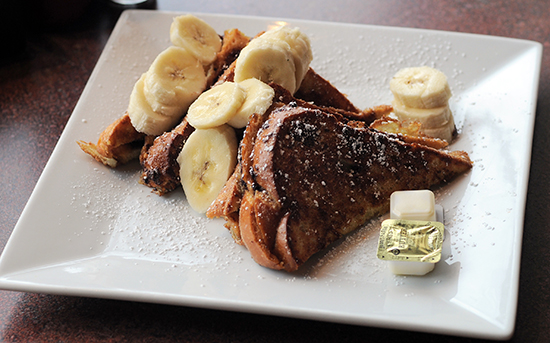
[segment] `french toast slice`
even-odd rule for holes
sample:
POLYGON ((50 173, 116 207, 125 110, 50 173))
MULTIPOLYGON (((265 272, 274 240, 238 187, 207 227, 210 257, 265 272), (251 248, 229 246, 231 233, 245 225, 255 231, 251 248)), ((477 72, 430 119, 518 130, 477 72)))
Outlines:
POLYGON ((142 174, 139 183, 152 188, 153 192, 159 195, 163 195, 177 188, 180 184, 179 174, 180 168, 177 162, 177 158, 187 139, 195 129, 191 126, 185 117, 182 122, 172 130, 154 138, 149 144, 144 144, 140 157, 140 163, 142 167, 142 174))
POLYGON ((384 116, 381 118, 376 120, 370 124, 370 127, 379 131, 397 134, 407 143, 416 143, 429 146, 433 148, 440 149, 446 148, 448 146, 448 142, 442 139, 427 136, 421 132, 422 124, 416 121, 402 121, 389 117, 384 116))
POLYGON ((361 112, 344 94, 339 91, 334 91, 337 89, 330 82, 319 75, 311 68, 309 68, 303 79, 299 89, 295 92, 294 96, 308 102, 311 102, 320 106, 340 108, 350 112, 361 112))
MULTIPOLYGON (((378 131, 360 122, 350 121, 338 114, 291 104, 275 107, 265 118, 255 116, 248 126, 241 144, 240 179, 234 182, 234 196, 240 197, 240 201, 225 199, 234 208, 236 203, 241 203, 237 212, 228 211, 225 216, 234 237, 240 237, 256 262, 263 266, 277 270, 295 271, 313 255, 341 237, 362 226, 370 219, 388 212, 390 195, 396 190, 425 189, 449 181, 470 169, 472 165, 467 153, 443 151, 422 144, 406 142, 400 135, 378 131), (235 218, 238 213, 238 224, 235 218)), ((221 214, 212 210, 206 215, 221 214)))
POLYGON ((100 135, 97 144, 80 140, 76 142, 82 150, 99 162, 110 167, 115 167, 120 163, 126 163, 139 156, 146 135, 135 130, 131 123, 130 118, 126 112, 122 117, 119 118, 107 127, 100 135))
MULTIPOLYGON (((243 245, 240 232, 239 221, 239 211, 246 184, 252 181, 250 173, 242 172, 243 168, 247 169, 251 166, 248 158, 241 158, 251 155, 257 133, 270 113, 276 109, 285 105, 293 104, 302 108, 314 109, 334 114, 342 121, 351 122, 362 127, 375 124, 378 119, 391 111, 391 106, 381 105, 358 112, 353 112, 337 107, 340 102, 322 101, 325 106, 320 105, 315 101, 307 101, 294 97, 288 90, 277 84, 271 82, 270 86, 275 90, 274 102, 265 115, 256 115, 251 118, 241 140, 239 154, 239 162, 233 174, 226 183, 220 194, 206 212, 206 216, 210 218, 224 217, 226 221, 225 225, 237 243, 243 245)), ((311 69, 305 76, 316 78, 316 91, 309 92, 309 100, 320 97, 312 94, 318 92, 326 94, 331 93, 333 98, 341 99, 341 96, 334 95, 339 91, 327 81, 318 81, 323 79, 311 69)), ((305 81, 305 85, 311 84, 311 81, 305 81)))
POLYGON ((207 73, 207 87, 209 87, 215 83, 221 77, 237 58, 240 52, 250 41, 250 37, 247 36, 238 29, 233 28, 224 32, 222 46, 210 68, 207 73))

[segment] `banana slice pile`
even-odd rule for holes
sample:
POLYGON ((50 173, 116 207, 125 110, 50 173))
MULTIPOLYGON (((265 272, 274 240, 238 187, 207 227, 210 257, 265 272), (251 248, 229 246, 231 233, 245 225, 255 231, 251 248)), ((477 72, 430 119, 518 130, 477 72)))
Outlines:
POLYGON ((244 128, 248 123, 250 117, 253 113, 262 114, 271 106, 274 95, 274 90, 269 85, 255 78, 250 78, 239 83, 233 82, 225 82, 215 86, 200 95, 198 99, 190 106, 187 116, 188 122, 197 129, 206 129, 216 127, 224 124, 228 124, 235 128, 244 128))
POLYGON ((234 128, 242 128, 246 126, 250 117, 254 113, 263 114, 271 105, 274 95, 274 90, 269 85, 255 78, 250 78, 239 83, 231 82, 225 82, 215 86, 200 95, 196 101, 190 106, 186 117, 189 123, 196 129, 187 140, 178 158, 178 162, 180 166, 180 180, 190 206, 199 213, 204 213, 216 198, 235 168, 237 161, 237 150, 238 142, 234 128))
POLYGON ((264 114, 271 105, 274 97, 274 90, 267 84, 274 81, 293 93, 299 88, 312 60, 312 53, 309 38, 298 29, 283 26, 266 32, 251 41, 240 53, 236 61, 234 82, 225 82, 214 86, 200 95, 189 107, 186 117, 189 124, 196 129, 187 140, 178 158, 180 166, 180 180, 190 206, 199 213, 204 213, 215 199, 233 172, 237 162, 237 149, 238 143, 234 129, 244 128, 253 114, 264 114))
POLYGON ((241 128, 247 125, 250 116, 254 113, 263 114, 271 105, 274 95, 274 89, 258 79, 249 79, 240 83, 230 82, 225 82, 215 86, 200 95, 196 101, 190 106, 186 117, 188 121, 196 130, 190 135, 178 157, 178 162, 180 166, 180 180, 190 206, 199 213, 204 213, 216 198, 233 171, 237 163, 237 150, 238 142, 234 128, 241 128))
POLYGON ((420 123, 422 128, 421 131, 428 136, 444 139, 449 143, 452 141, 455 128, 454 119, 448 102, 452 94, 445 74, 438 70, 427 66, 400 69, 390 81, 390 89, 394 96, 393 105, 394 114, 402 121, 416 121, 420 123))
POLYGON ((148 69, 135 84, 131 94, 127 111, 133 126, 137 131, 150 135, 159 135, 175 126, 186 112, 191 104, 206 88, 207 80, 205 69, 214 61, 217 52, 221 49, 222 42, 220 37, 212 27, 202 20, 192 15, 183 15, 174 18, 170 30, 170 39, 173 45, 169 47, 158 55, 148 69))

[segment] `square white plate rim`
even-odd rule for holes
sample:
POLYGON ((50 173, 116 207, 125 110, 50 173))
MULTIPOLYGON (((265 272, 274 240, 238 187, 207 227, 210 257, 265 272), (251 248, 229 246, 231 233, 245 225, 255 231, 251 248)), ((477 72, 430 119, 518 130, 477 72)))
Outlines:
POLYGON ((189 211, 181 214, 196 237, 184 242, 195 246, 191 255, 185 246, 164 238, 179 233, 169 218, 162 225, 164 237, 153 236, 139 227, 148 217, 133 214, 143 210, 145 201, 153 210, 152 215, 180 216, 173 209, 186 210, 185 200, 178 193, 165 198, 154 197, 135 182, 136 164, 114 171, 96 164, 78 150, 74 141, 80 139, 93 141, 102 129, 122 113, 133 83, 168 42, 168 26, 173 12, 143 11, 125 11, 119 20, 51 157, 0 258, 0 289, 108 298, 193 306, 238 311, 483 338, 506 339, 513 333, 517 300, 523 222, 542 48, 539 43, 514 39, 448 32, 286 19, 196 13, 221 32, 235 26, 250 35, 282 22, 301 27, 311 37, 314 50, 314 68, 349 96, 360 107, 391 101, 386 87, 392 71, 412 64, 431 63, 445 71, 450 78, 455 100, 451 105, 461 129, 461 137, 451 148, 469 152, 476 165, 470 174, 437 191, 438 199, 445 207, 447 228, 445 260, 432 274, 422 279, 390 276, 381 262, 366 256, 364 248, 373 248, 375 222, 335 245, 305 267, 305 272, 292 275, 266 270, 251 262, 247 253, 233 243, 219 221, 206 221, 189 211), (487 262, 487 270, 476 271, 481 258, 507 251, 509 257, 487 262), (100 202, 121 202, 114 210, 100 202), (494 273, 489 284, 480 272, 494 273), (56 203, 54 195, 61 193, 68 198, 56 203), (501 176, 500 167, 513 165, 501 176), (432 312, 418 314, 418 306, 432 312), (514 76, 514 85, 502 81, 514 76), (471 279, 480 279, 479 284, 471 285, 471 279), (485 308, 475 306, 480 300, 485 308))

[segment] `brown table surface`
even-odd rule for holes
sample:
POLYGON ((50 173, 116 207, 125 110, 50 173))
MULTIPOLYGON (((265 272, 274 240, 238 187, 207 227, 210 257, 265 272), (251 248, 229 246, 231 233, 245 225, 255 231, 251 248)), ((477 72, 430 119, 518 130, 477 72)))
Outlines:
MULTIPOLYGON (((39 8, 44 1, 24 2, 28 7, 3 3, 3 7, 13 6, 12 13, 0 7, 1 23, 11 25, 2 29, 0 80, 0 247, 4 247, 91 73, 120 13, 119 9, 104 1, 92 1, 78 17, 79 6, 62 0, 50 1, 58 8, 39 8)), ((12 342, 127 341, 242 342, 357 342, 371 340, 378 341, 469 342, 477 340, 420 333, 191 308, 100 299, 0 291, 0 339, 12 342)), ((541 42, 546 50, 550 49, 550 2, 533 0, 519 1, 477 1, 455 0, 427 1, 370 0, 306 1, 289 0, 269 1, 192 1, 160 0, 152 5, 161 10, 252 15, 444 30, 528 39, 541 42)), ((526 210, 516 328, 512 342, 550 342, 550 233, 550 156, 547 151, 550 141, 550 54, 545 50, 542 64, 526 210)))

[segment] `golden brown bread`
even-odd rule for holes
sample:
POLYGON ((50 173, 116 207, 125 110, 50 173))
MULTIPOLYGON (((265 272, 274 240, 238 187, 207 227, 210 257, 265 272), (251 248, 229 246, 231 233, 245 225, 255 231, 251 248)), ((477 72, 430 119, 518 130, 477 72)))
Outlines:
MULTIPOLYGON (((470 169, 472 164, 466 153, 441 151, 418 143, 407 143, 400 135, 381 132, 360 123, 347 120, 338 114, 325 112, 321 110, 290 105, 276 107, 264 118, 255 116, 247 128, 241 145, 240 180, 225 185, 241 191, 234 193, 241 197, 238 213, 230 210, 224 215, 234 236, 239 236, 256 262, 268 268, 294 271, 313 255, 344 235, 360 227, 369 219, 387 212, 391 193, 398 190, 423 189, 448 181, 470 169), (238 224, 234 219, 238 215, 238 224)), ((207 216, 219 215, 221 212, 209 211, 207 216)), ((238 201, 226 202, 232 204, 231 209, 238 201)))
POLYGON ((400 135, 401 139, 408 143, 416 143, 432 147, 438 149, 442 149, 448 146, 448 142, 442 139, 427 136, 421 132, 421 124, 416 121, 409 121, 405 122, 389 117, 383 117, 376 120, 370 124, 370 127, 379 131, 400 135))
POLYGON ((216 58, 207 74, 208 75, 207 82, 207 86, 209 87, 214 84, 236 59, 241 51, 249 42, 250 38, 237 29, 225 30, 223 37, 221 50, 217 53, 216 58))
POLYGON ((185 142, 194 129, 185 118, 176 128, 157 137, 149 144, 145 144, 140 155, 140 163, 143 169, 141 177, 139 181, 142 184, 152 188, 154 193, 159 195, 163 195, 177 188, 180 184, 179 172, 180 168, 177 162, 177 158, 182 149, 185 142))
POLYGON ((296 92, 294 96, 305 101, 313 103, 319 106, 339 108, 351 112, 360 112, 345 95, 338 91, 334 92, 335 88, 330 82, 319 75, 313 69, 309 68, 308 72, 305 75, 300 87, 296 92))
POLYGON ((145 136, 145 134, 137 132, 132 125, 127 113, 121 117, 107 127, 100 135, 97 144, 83 141, 76 141, 83 151, 87 153, 99 162, 111 167, 116 167, 118 163, 126 163, 139 156, 145 136))
POLYGON ((238 245, 243 245, 242 239, 239 226, 239 211, 241 204, 244 191, 243 185, 241 181, 241 165, 237 164, 235 170, 216 199, 209 208, 206 214, 208 218, 224 217, 226 221, 225 226, 230 232, 233 238, 238 245))

